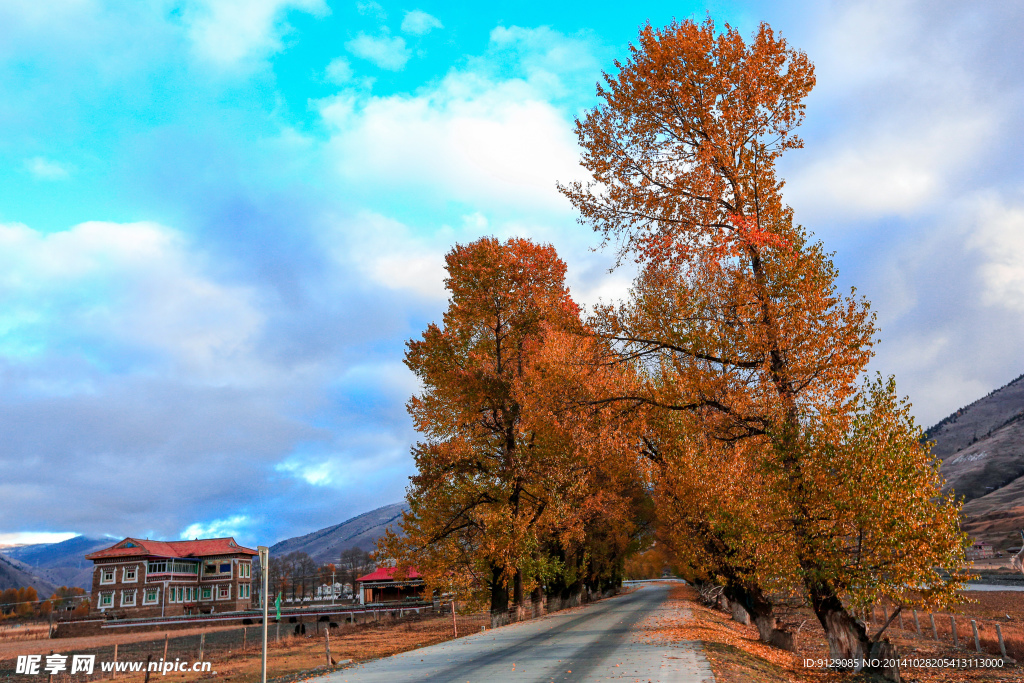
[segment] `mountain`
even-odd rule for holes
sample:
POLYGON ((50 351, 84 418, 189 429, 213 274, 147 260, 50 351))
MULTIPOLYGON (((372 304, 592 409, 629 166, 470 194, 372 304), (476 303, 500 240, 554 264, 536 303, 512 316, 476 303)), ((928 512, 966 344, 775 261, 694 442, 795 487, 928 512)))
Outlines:
POLYGON ((942 460, 942 472, 946 480, 945 489, 951 489, 966 500, 963 510, 963 529, 977 540, 989 542, 1001 550, 1020 545, 1019 529, 1024 529, 1024 374, 1011 382, 945 418, 926 432, 927 438, 935 442, 932 452, 942 460))
POLYGON ((270 547, 271 556, 279 556, 294 552, 305 552, 315 561, 320 564, 338 561, 342 551, 356 547, 368 551, 374 550, 377 539, 383 536, 387 528, 397 526, 404 511, 408 510, 408 506, 403 502, 382 507, 355 517, 339 524, 304 535, 281 541, 270 547))
POLYGON ((90 589, 92 584, 93 563, 83 558, 92 551, 107 547, 113 543, 113 539, 90 538, 82 536, 77 536, 58 543, 28 545, 2 549, 0 553, 26 572, 36 575, 49 584, 90 589))
POLYGON ((0 555, 0 590, 11 588, 34 587, 41 598, 51 596, 56 588, 53 584, 29 571, 17 562, 0 555))

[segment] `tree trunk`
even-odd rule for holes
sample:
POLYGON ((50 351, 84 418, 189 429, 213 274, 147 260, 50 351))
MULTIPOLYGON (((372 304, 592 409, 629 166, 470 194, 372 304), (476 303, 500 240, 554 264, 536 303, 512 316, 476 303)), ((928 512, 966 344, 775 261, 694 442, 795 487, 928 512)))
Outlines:
POLYGON ((871 645, 865 626, 846 611, 837 595, 829 586, 813 582, 808 588, 814 612, 825 632, 830 652, 830 659, 851 660, 857 662, 853 669, 856 673, 863 668, 863 661, 869 656, 871 645))
POLYGON ((532 606, 533 618, 537 618, 543 615, 544 611, 544 593, 543 588, 539 583, 533 591, 531 596, 532 606))
POLYGON ((508 623, 508 618, 509 596, 507 587, 503 580, 503 572, 501 567, 496 566, 492 566, 491 589, 491 598, 490 611, 492 628, 504 625, 508 623))
POLYGON ((514 588, 513 593, 516 610, 516 621, 522 621, 526 619, 526 611, 524 601, 523 580, 522 571, 517 569, 514 579, 514 588))
POLYGON ((772 602, 765 595, 759 586, 753 584, 746 583, 742 584, 731 584, 725 587, 724 594, 731 603, 741 606, 749 615, 751 620, 758 630, 761 641, 783 649, 792 651, 795 645, 792 634, 786 631, 778 629, 772 602))

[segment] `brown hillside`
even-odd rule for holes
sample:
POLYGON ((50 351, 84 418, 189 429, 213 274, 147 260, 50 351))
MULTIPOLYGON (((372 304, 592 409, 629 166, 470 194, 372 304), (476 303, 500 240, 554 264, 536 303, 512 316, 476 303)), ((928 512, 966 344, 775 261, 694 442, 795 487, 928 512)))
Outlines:
POLYGON ((1024 529, 1024 375, 944 419, 926 432, 928 438, 934 441, 933 453, 942 459, 942 472, 946 480, 945 490, 951 489, 966 501, 963 511, 963 527, 975 540, 989 542, 1001 550, 1020 545, 1019 529, 1024 529))

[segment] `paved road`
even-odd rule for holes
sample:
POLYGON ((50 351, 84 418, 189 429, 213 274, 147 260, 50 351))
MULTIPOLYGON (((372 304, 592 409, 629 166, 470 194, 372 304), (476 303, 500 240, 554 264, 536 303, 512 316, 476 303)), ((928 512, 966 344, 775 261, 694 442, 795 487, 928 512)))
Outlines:
POLYGON ((478 683, 512 681, 548 683, 566 681, 617 681, 663 683, 714 683, 714 678, 699 642, 664 644, 645 641, 635 626, 646 619, 657 620, 669 612, 666 600, 669 586, 656 584, 642 588, 632 593, 580 608, 555 613, 542 618, 480 633, 342 670, 315 680, 319 683, 402 683, 426 681, 433 683, 478 683))

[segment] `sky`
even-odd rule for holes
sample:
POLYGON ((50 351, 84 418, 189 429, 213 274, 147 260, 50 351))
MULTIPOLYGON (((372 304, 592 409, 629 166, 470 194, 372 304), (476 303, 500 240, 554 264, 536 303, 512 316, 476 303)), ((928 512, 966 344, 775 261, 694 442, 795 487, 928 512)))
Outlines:
POLYGON ((623 297, 630 281, 575 215, 554 184, 583 177, 572 121, 596 103, 595 84, 626 52, 642 24, 709 16, 748 35, 764 20, 816 63, 817 86, 808 99, 804 149, 788 153, 781 170, 796 217, 834 252, 841 282, 871 300, 881 330, 871 370, 894 375, 923 427, 1024 373, 1024 55, 1024 4, 1013 2, 546 2, 482 3, 405 0, 175 0, 144 2, 0 0, 0 543, 46 541, 78 534, 176 539, 229 534, 254 546, 309 532, 402 498, 413 464, 408 450, 417 437, 404 408, 417 383, 401 362, 405 344, 445 310, 443 255, 454 245, 485 235, 522 236, 553 244, 566 262, 573 297, 587 305, 623 297))

